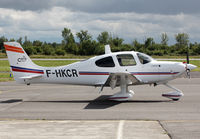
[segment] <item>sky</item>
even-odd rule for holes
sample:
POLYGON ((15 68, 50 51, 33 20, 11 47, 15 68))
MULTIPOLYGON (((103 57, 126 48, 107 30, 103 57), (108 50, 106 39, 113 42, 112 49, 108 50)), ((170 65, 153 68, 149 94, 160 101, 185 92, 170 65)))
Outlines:
POLYGON ((8 38, 17 38, 26 36, 31 40, 37 40, 49 42, 56 42, 60 43, 62 40, 61 32, 65 27, 70 29, 74 35, 81 30, 86 30, 96 39, 99 34, 104 31, 107 31, 114 36, 117 36, 123 38, 125 43, 131 43, 135 39, 142 42, 149 37, 153 37, 156 43, 160 43, 162 33, 167 33, 169 40, 169 44, 175 44, 175 34, 180 33, 188 33, 191 42, 200 42, 200 7, 199 9, 200 1, 198 0, 0 0, 0 36, 4 36, 8 38))

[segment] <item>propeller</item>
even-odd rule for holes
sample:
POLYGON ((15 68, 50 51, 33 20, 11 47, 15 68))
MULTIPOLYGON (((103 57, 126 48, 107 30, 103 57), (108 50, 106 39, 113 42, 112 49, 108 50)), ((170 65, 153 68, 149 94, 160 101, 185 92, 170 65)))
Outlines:
POLYGON ((186 77, 190 78, 190 71, 198 67, 192 64, 189 64, 189 48, 186 54, 186 56, 187 64, 186 62, 182 62, 185 64, 186 76, 186 77))
POLYGON ((187 64, 189 64, 189 51, 187 51, 186 56, 187 64))
POLYGON ((189 50, 187 48, 186 59, 187 60, 186 67, 186 74, 189 79, 190 77, 190 69, 188 68, 189 60, 189 50))

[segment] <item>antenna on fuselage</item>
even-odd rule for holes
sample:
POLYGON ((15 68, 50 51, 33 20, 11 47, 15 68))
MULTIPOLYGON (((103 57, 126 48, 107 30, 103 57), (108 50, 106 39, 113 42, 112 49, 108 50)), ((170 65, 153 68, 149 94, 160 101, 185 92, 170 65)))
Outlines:
POLYGON ((105 54, 107 54, 112 53, 110 47, 110 45, 105 45, 105 54))

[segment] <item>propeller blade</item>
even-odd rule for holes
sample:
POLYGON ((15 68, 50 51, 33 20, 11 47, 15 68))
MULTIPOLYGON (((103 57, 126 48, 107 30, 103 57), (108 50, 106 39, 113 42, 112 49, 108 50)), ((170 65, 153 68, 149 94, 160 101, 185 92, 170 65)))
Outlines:
POLYGON ((189 64, 189 52, 187 50, 186 56, 187 64, 189 64))
POLYGON ((190 69, 186 69, 186 73, 188 78, 190 79, 190 69))
POLYGON ((190 68, 188 68, 189 60, 189 49, 187 47, 186 58, 187 63, 185 63, 186 65, 186 69, 185 67, 186 71, 186 77, 189 78, 190 78, 190 68))
MULTIPOLYGON (((188 68, 188 64, 185 62, 182 63, 185 64, 185 78, 190 78, 190 69, 188 68)), ((190 64, 189 63, 189 65, 190 65, 190 64)))

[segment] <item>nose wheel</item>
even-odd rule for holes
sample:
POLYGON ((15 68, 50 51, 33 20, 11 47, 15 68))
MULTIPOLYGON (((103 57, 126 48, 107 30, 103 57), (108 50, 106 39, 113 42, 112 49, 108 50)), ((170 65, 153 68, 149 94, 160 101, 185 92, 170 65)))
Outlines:
POLYGON ((166 97, 173 100, 174 101, 178 101, 183 95, 184 97, 184 95, 181 90, 178 89, 168 84, 163 84, 166 86, 174 90, 175 91, 173 91, 167 93, 163 93, 162 96, 165 97, 166 97))

